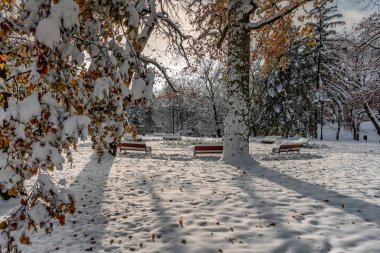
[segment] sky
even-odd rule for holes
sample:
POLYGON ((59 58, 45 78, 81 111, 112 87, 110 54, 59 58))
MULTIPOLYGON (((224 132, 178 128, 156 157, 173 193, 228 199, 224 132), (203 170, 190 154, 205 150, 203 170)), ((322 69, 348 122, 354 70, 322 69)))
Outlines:
MULTIPOLYGON (((343 19, 347 24, 343 27, 337 27, 338 31, 342 32, 346 29, 347 31, 351 30, 354 25, 359 22, 364 17, 368 17, 372 13, 376 11, 380 11, 379 9, 370 8, 364 9, 365 5, 356 3, 362 0, 335 0, 338 8, 338 13, 343 14, 343 19)), ((150 57, 155 58, 165 66, 170 75, 177 72, 185 66, 184 60, 180 59, 173 59, 173 57, 163 52, 166 47, 167 43, 165 39, 159 38, 150 39, 150 43, 148 43, 148 48, 147 53, 150 57), (157 41, 161 41, 163 43, 157 43, 157 41)), ((190 25, 185 25, 185 28, 188 29, 190 25)))
POLYGON ((369 8, 365 10, 364 11, 364 6, 365 5, 361 4, 354 3, 354 0, 337 0, 337 2, 338 12, 341 13, 346 24, 345 28, 349 30, 350 29, 351 29, 354 24, 360 22, 361 19, 368 16, 377 10, 369 8))

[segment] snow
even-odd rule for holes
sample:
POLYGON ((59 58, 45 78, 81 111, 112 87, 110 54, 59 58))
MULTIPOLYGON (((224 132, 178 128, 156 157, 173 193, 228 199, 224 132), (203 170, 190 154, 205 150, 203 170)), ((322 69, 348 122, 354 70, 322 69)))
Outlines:
POLYGON ((9 120, 10 118, 17 119, 21 122, 24 123, 28 123, 31 119, 35 117, 39 117, 41 113, 41 108, 40 104, 38 100, 38 95, 36 94, 32 94, 24 99, 24 100, 18 102, 15 98, 10 98, 8 104, 9 102, 9 105, 6 112, 6 119, 9 120))
MULTIPOLYGON (((63 28, 69 31, 72 31, 79 27, 78 15, 79 13, 79 6, 72 0, 61 0, 51 8, 51 12, 49 17, 43 19, 38 23, 36 31, 36 39, 41 43, 52 49, 58 46, 60 38, 60 30, 63 24, 63 28)), ((30 8, 34 10, 39 5, 29 0, 30 8)))
POLYGON ((58 22, 54 19, 50 18, 46 18, 42 20, 41 20, 38 25, 36 31, 36 39, 41 43, 52 49, 53 49, 59 44, 60 36, 60 28, 58 22))
POLYGON ((30 121, 33 117, 39 117, 41 113, 41 108, 40 104, 38 100, 38 94, 32 94, 19 103, 18 108, 19 120, 24 123, 26 123, 30 121))
MULTIPOLYGON (((2 189, 0 189, 4 192, 13 188, 15 182, 19 182, 21 178, 20 179, 20 175, 14 173, 13 169, 9 167, 9 166, 4 169, 4 168, 6 164, 7 163, 1 162, 0 179, 0 183, 5 187, 2 189)), ((4 161, 6 161, 4 158, 6 155, 2 153, 0 153, 0 159, 4 161)))
POLYGON ((25 125, 23 124, 18 124, 16 127, 15 131, 16 137, 17 139, 21 139, 24 140, 26 138, 25 133, 25 125))
POLYGON ((108 78, 102 77, 104 78, 99 78, 95 80, 93 95, 94 98, 98 100, 102 100, 109 97, 109 88, 111 80, 108 78))
MULTIPOLYGON (((182 141, 163 141, 158 137, 145 136, 144 140, 152 149, 150 156, 142 152, 120 154, 115 158, 107 155, 101 164, 97 163, 98 157, 94 155, 89 142, 78 143, 79 152, 75 153, 73 166, 65 165, 65 170, 53 172, 57 180, 66 177, 68 189, 77 194, 77 213, 66 217, 66 226, 57 225, 52 234, 45 237, 42 232, 32 235, 32 245, 23 247, 26 252, 83 252, 90 249, 94 252, 203 252, 260 252, 378 252, 380 245, 378 238, 380 231, 380 171, 380 143, 316 141, 311 139, 311 144, 315 143, 322 148, 304 149, 298 154, 274 154, 270 151, 276 144, 262 144, 255 138, 250 144, 251 155, 260 163, 254 166, 236 167, 219 162, 220 155, 193 157, 192 147, 196 143, 221 143, 216 139, 182 137, 182 141)), ((0 202, 0 216, 11 207, 0 202)))
POLYGON ((129 5, 127 9, 128 15, 128 26, 130 26, 136 29, 139 27, 139 21, 140 19, 139 14, 135 8, 131 5, 129 5))
POLYGON ((88 133, 88 124, 89 126, 91 120, 88 116, 78 115, 74 115, 65 120, 63 124, 63 139, 69 138, 72 137, 76 138, 79 137, 83 140, 87 139, 88 133))
POLYGON ((132 92, 132 99, 135 100, 141 99, 143 97, 145 88, 146 88, 146 83, 142 78, 138 78, 133 81, 131 90, 132 92))
POLYGON ((46 208, 40 203, 39 203, 36 205, 28 211, 28 215, 30 216, 32 220, 34 220, 36 224, 40 224, 42 222, 48 222, 49 218, 49 216, 47 212, 46 213, 46 208))
POLYGON ((1 106, 0 109, 0 126, 3 126, 3 120, 5 119, 6 115, 6 114, 3 108, 1 106))

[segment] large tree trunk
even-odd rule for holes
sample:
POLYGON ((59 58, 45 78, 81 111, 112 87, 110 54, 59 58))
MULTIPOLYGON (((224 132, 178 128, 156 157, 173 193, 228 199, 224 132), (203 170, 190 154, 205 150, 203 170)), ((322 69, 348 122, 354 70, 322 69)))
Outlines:
POLYGON ((368 103, 364 103, 364 108, 369 118, 372 122, 377 131, 377 134, 380 135, 380 123, 373 112, 372 108, 370 107, 368 103))
POLYGON ((240 13, 245 0, 229 0, 229 17, 231 21, 230 28, 228 31, 228 56, 227 85, 226 89, 227 93, 227 111, 225 121, 224 149, 222 161, 232 164, 252 163, 254 160, 249 154, 249 108, 248 104, 249 98, 249 85, 250 39, 250 32, 244 27, 249 21, 249 15, 243 15, 240 13))

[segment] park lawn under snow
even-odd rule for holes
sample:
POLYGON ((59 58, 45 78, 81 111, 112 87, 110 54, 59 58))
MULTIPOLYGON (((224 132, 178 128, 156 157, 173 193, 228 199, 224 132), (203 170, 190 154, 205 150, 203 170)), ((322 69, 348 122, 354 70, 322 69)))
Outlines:
MULTIPOLYGON (((207 156, 193 157, 192 148, 196 141, 215 142, 211 139, 186 138, 175 142, 154 140, 146 141, 153 148, 152 154, 135 153, 121 154, 114 158, 108 154, 99 165, 89 143, 80 143, 78 151, 74 156, 74 165, 55 175, 58 180, 66 174, 69 189, 76 193, 78 211, 75 215, 67 217, 65 226, 57 225, 53 233, 47 236, 37 234, 32 237, 32 245, 24 248, 24 252, 82 252, 86 251, 101 252, 213 252, 380 252, 380 143, 329 142, 316 143, 328 145, 318 149, 302 149, 300 154, 272 154, 271 149, 277 144, 261 144, 256 140, 251 143, 251 153, 259 162, 259 166, 245 167, 234 167, 218 162, 219 156, 207 156)), ((1 202, 0 214, 6 210, 6 206, 1 202)))

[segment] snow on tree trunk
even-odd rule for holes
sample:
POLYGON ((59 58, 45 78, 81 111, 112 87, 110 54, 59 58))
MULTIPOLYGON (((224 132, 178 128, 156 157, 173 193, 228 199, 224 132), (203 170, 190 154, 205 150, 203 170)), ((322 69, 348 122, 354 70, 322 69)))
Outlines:
POLYGON ((232 164, 251 164, 255 161, 249 154, 249 109, 248 105, 249 95, 250 37, 249 31, 245 28, 245 24, 249 22, 249 15, 242 15, 238 12, 244 4, 244 0, 230 0, 229 16, 232 21, 228 34, 228 64, 226 88, 227 94, 227 111, 225 119, 224 152, 223 151, 222 161, 232 164))
POLYGON ((364 103, 364 108, 369 118, 373 124, 377 131, 377 134, 380 135, 380 123, 373 112, 372 108, 370 107, 368 103, 364 103))

